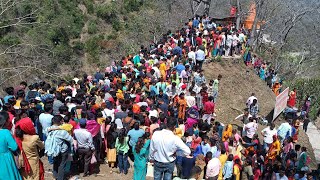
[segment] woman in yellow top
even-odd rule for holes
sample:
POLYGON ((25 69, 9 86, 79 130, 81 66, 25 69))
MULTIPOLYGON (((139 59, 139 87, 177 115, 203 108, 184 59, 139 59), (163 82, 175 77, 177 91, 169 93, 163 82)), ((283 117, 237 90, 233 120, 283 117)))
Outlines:
POLYGON ((240 180, 240 177, 242 176, 240 176, 242 168, 240 159, 238 158, 237 157, 234 161, 233 171, 234 179, 236 180, 240 180))
POLYGON ((267 161, 270 160, 274 161, 277 155, 279 155, 281 147, 280 142, 277 137, 277 135, 274 135, 273 138, 273 143, 271 145, 269 151, 268 149, 267 157, 267 161))
POLYGON ((233 131, 232 126, 231 124, 228 124, 226 127, 225 131, 223 132, 222 139, 223 143, 225 141, 232 136, 232 129, 233 131))
POLYGON ((161 61, 159 66, 160 74, 161 72, 161 76, 165 82, 166 80, 166 73, 167 67, 164 61, 161 61))

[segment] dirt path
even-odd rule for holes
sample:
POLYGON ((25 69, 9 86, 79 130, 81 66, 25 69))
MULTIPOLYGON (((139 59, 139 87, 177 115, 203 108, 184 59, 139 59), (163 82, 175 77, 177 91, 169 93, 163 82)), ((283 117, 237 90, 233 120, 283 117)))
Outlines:
MULTIPOLYGON (((308 126, 308 128, 306 134, 308 135, 310 143, 312 147, 312 151, 314 152, 316 161, 318 165, 320 162, 320 145, 319 141, 320 133, 319 129, 317 129, 317 128, 313 123, 309 123, 308 126)), ((309 151, 311 151, 310 148, 309 151)))

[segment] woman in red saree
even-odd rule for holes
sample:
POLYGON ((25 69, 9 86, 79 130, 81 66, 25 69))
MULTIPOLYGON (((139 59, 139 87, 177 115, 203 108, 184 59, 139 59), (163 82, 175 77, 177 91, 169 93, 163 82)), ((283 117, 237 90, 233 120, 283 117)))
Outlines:
POLYGON ((289 97, 287 104, 289 107, 295 107, 296 101, 296 95, 297 97, 296 92, 296 88, 294 88, 293 91, 290 92, 289 97))

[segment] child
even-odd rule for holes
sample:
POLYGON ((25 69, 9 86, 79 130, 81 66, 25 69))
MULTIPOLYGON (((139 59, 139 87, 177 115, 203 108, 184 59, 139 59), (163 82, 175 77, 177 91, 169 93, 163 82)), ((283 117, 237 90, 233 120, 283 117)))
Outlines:
POLYGON ((226 180, 230 180, 232 179, 233 171, 233 156, 234 155, 230 154, 229 153, 228 158, 225 164, 224 163, 223 172, 223 179, 226 180))

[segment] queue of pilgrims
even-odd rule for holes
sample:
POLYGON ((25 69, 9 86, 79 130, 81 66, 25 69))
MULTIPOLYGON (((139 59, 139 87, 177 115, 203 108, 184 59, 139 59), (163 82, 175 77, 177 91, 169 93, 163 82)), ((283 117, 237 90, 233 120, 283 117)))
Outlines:
POLYGON ((67 179, 76 172, 85 177, 98 173, 101 166, 109 166, 110 172, 122 174, 124 178, 138 180, 146 179, 147 175, 157 180, 186 179, 230 180, 251 179, 281 180, 294 179, 312 179, 308 165, 310 161, 307 148, 297 144, 297 131, 295 127, 296 119, 289 120, 277 128, 272 122, 259 133, 257 121, 259 114, 258 101, 254 94, 247 100, 245 112, 234 120, 243 121, 243 130, 239 131, 230 124, 225 125, 217 120, 215 112, 215 102, 224 100, 219 98, 219 83, 224 79, 221 75, 209 80, 203 74, 206 60, 218 56, 229 56, 244 54, 250 65, 252 57, 248 61, 247 36, 248 32, 244 29, 237 30, 233 24, 223 26, 215 23, 206 16, 197 16, 187 22, 183 28, 174 32, 169 31, 163 35, 159 42, 147 48, 142 45, 138 54, 126 56, 102 70, 97 69, 95 74, 79 76, 70 81, 61 80, 56 87, 44 81, 29 85, 22 81, 19 86, 5 88, 6 95, 1 99, 0 126, 0 179, 14 180, 27 179, 44 179, 44 171, 43 161, 48 161, 55 179, 60 180, 67 179), (133 168, 133 176, 128 177, 129 168, 133 168), (263 141, 257 137, 261 132, 263 141))

